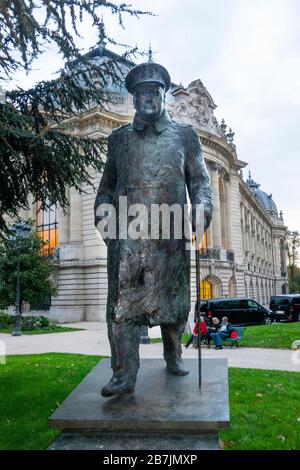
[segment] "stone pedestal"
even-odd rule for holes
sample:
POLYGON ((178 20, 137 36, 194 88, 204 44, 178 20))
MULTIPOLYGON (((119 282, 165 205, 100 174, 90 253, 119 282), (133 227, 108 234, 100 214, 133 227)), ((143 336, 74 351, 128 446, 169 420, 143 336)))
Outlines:
POLYGON ((111 378, 110 360, 102 360, 85 378, 54 413, 49 417, 49 426, 61 428, 63 432, 51 445, 48 449, 96 449, 113 450, 122 449, 191 450, 218 449, 218 430, 229 426, 228 371, 227 359, 203 359, 202 364, 202 390, 198 389, 198 371, 197 360, 193 359, 186 360, 185 365, 190 369, 190 374, 183 377, 175 377, 167 371, 163 359, 146 359, 142 361, 134 394, 113 397, 109 399, 101 397, 100 390, 111 378))

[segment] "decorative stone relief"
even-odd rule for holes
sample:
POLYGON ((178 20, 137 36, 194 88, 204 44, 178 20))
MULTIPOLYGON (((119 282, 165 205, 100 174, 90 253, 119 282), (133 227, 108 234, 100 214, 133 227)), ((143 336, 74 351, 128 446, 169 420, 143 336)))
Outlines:
POLYGON ((220 137, 223 137, 220 127, 216 118, 213 113, 216 106, 212 98, 201 81, 200 78, 190 83, 186 90, 182 85, 170 92, 174 98, 173 102, 168 104, 168 111, 174 119, 184 123, 188 123, 194 126, 220 137))

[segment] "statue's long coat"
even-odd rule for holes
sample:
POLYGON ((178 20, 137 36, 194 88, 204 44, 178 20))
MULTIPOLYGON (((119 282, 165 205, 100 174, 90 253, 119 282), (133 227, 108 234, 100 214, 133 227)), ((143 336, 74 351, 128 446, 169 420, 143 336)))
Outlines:
MULTIPOLYGON (((211 198, 211 188, 203 159, 199 138, 191 126, 179 124, 171 120, 166 111, 154 125, 143 129, 136 119, 132 124, 123 126, 113 131, 109 137, 107 160, 95 202, 95 213, 99 204, 108 203, 115 205, 118 217, 119 196, 128 196, 128 206, 138 203, 143 204, 150 210, 151 203, 171 205, 177 203, 182 207, 187 204, 186 187, 192 204, 204 204, 207 221, 210 221, 212 209, 211 198)), ((115 321, 120 322, 130 320, 151 326, 161 324, 173 324, 186 320, 190 309, 190 251, 186 250, 186 239, 174 239, 173 235, 170 240, 158 239, 117 239, 108 241, 108 292, 107 315, 115 321)))

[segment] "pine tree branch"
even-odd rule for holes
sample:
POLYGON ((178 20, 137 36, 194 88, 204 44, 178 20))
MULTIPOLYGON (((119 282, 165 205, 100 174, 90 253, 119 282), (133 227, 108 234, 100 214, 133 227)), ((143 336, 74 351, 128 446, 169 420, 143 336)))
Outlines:
POLYGON ((45 51, 45 45, 54 44, 58 47, 59 53, 65 62, 79 57, 83 54, 77 49, 75 38, 80 36, 78 29, 78 23, 83 23, 86 17, 92 19, 93 25, 98 31, 98 36, 102 29, 102 23, 99 13, 106 8, 114 15, 118 16, 119 23, 123 28, 123 14, 130 15, 138 18, 142 15, 152 15, 152 13, 133 9, 127 4, 118 4, 104 0, 41 0, 37 1, 29 0, 0 0, 0 68, 4 73, 7 78, 11 78, 15 71, 21 68, 29 71, 34 60, 45 51), (44 21, 38 20, 43 15, 44 21), (17 51, 19 57, 14 59, 17 51))
POLYGON ((99 14, 103 8, 107 8, 111 13, 118 16, 119 22, 123 28, 123 15, 138 16, 151 13, 132 9, 130 5, 111 2, 104 0, 0 0, 0 79, 9 78, 20 69, 30 71, 33 61, 45 51, 45 47, 52 43, 56 45, 61 56, 67 65, 56 80, 43 81, 28 90, 19 89, 6 92, 5 100, 0 106, 0 234, 5 230, 7 217, 15 217, 21 208, 27 208, 29 194, 44 207, 54 202, 65 208, 68 204, 65 188, 71 186, 80 191, 83 184, 93 185, 88 168, 98 172, 102 170, 101 154, 106 153, 106 142, 104 138, 95 140, 73 136, 66 122, 70 117, 80 115, 95 106, 106 109, 111 101, 110 88, 124 85, 124 71, 119 62, 129 59, 137 53, 137 48, 131 49, 123 45, 126 49, 120 61, 109 59, 100 63, 82 55, 76 44, 76 37, 80 37, 78 27, 87 17, 91 19, 101 38, 112 44, 118 44, 115 40, 105 35, 102 19, 99 14))

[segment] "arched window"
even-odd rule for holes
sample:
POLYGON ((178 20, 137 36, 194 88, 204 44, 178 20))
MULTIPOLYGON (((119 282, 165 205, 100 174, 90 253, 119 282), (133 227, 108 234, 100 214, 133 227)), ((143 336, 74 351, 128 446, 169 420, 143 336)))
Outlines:
POLYGON ((288 292, 288 284, 286 283, 282 285, 281 290, 282 290, 282 294, 287 294, 288 292))
POLYGON ((37 211, 37 233, 38 237, 42 239, 45 243, 42 249, 42 255, 45 256, 52 257, 55 249, 58 245, 58 211, 56 205, 52 205, 48 208, 42 209, 40 204, 38 204, 37 211))
POLYGON ((205 296, 202 298, 217 298, 222 297, 222 290, 223 292, 222 285, 221 281, 217 276, 213 275, 204 279, 201 284, 203 285, 203 293, 204 295, 208 295, 210 297, 205 297, 205 296), (206 286, 206 290, 205 292, 205 288, 206 286))
POLYGON ((212 298, 212 285, 209 281, 205 280, 200 283, 200 298, 203 299, 208 299, 212 298))

